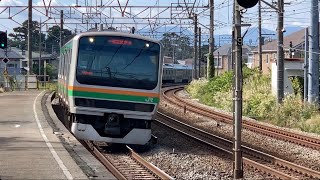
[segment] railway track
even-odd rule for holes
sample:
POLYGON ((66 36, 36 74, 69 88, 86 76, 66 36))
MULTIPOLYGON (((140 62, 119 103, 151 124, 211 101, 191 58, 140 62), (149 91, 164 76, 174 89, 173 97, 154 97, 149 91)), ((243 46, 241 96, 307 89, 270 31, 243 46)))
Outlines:
MULTIPOLYGON (((286 141, 307 147, 318 150, 320 150, 320 139, 288 131, 257 123, 253 121, 243 120, 242 126, 246 129, 258 133, 278 139, 286 141)), ((172 103, 182 108, 186 111, 190 111, 215 120, 229 124, 233 124, 233 116, 223 113, 214 111, 208 108, 196 106, 196 105, 191 103, 187 100, 180 98, 176 93, 184 88, 180 86, 181 87, 177 87, 169 88, 163 91, 163 98, 172 103)))
POLYGON ((99 161, 118 179, 174 179, 155 166, 149 163, 141 157, 129 147, 126 145, 126 151, 122 153, 109 153, 104 150, 102 145, 97 144, 86 141, 82 143, 99 159, 99 161))
MULTIPOLYGON (((262 152, 253 149, 242 145, 243 157, 244 155, 243 161, 244 165, 248 167, 261 172, 269 175, 276 178, 285 179, 320 179, 320 172, 318 172, 313 170, 284 160, 262 152)), ((204 131, 186 124, 170 117, 162 113, 158 113, 157 119, 154 122, 162 125, 179 132, 187 136, 203 143, 209 146, 229 154, 231 158, 232 152, 233 143, 229 140, 208 133, 204 131)))

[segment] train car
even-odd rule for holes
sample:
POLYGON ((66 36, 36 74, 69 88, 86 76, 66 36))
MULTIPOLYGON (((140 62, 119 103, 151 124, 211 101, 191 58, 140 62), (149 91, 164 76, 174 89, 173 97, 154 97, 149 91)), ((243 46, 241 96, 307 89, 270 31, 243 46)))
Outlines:
POLYGON ((163 69, 162 82, 165 83, 174 83, 175 79, 175 72, 174 65, 172 64, 165 64, 163 65, 163 69))
POLYGON ((163 67, 163 75, 162 82, 165 83, 187 83, 191 82, 192 78, 192 67, 190 66, 178 64, 164 64, 163 67))
POLYGON ((73 134, 79 139, 97 141, 109 143, 131 144, 144 145, 151 139, 151 122, 156 112, 159 103, 161 83, 163 59, 161 53, 161 45, 159 41, 138 35, 116 32, 100 31, 102 32, 87 32, 79 34, 64 45, 61 49, 58 77, 58 89, 57 93, 60 101, 65 110, 68 124, 73 134))

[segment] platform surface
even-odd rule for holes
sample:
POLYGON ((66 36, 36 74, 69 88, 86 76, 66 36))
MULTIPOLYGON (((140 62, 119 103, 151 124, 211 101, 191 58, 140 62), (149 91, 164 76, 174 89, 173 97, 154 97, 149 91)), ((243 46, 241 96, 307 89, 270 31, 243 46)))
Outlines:
POLYGON ((69 153, 62 144, 57 135, 47 121, 43 109, 43 102, 41 106, 41 101, 45 93, 44 91, 20 91, 16 92, 0 93, 0 179, 83 179, 87 179, 91 176, 85 173, 70 155, 69 153))

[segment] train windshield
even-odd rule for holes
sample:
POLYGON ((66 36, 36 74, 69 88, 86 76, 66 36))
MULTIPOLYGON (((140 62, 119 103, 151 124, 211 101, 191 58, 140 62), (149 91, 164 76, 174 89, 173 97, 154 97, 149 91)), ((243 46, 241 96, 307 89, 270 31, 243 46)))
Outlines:
POLYGON ((91 37, 82 37, 79 41, 78 61, 77 63, 76 78, 79 83, 84 84, 107 86, 119 87, 150 90, 156 88, 158 80, 160 48, 159 44, 143 40, 126 37, 110 36, 95 36, 91 37))

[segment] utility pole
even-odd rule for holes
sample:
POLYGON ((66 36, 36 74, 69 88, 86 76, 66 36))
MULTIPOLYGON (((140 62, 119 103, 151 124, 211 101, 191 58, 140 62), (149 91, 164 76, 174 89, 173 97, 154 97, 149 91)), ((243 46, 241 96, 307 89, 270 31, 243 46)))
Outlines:
POLYGON ((32 28, 33 28, 32 25, 32 0, 28 0, 28 39, 27 37, 28 41, 28 65, 29 69, 27 74, 29 75, 32 74, 33 63, 32 60, 32 42, 31 44, 32 28))
POLYGON ((309 43, 308 41, 309 37, 308 28, 306 28, 305 31, 305 43, 304 50, 305 48, 304 59, 304 64, 305 62, 304 67, 304 102, 307 102, 308 100, 308 66, 309 68, 308 53, 309 43))
POLYGON ((213 56, 214 48, 214 0, 209 0, 210 16, 210 30, 209 47, 209 57, 207 59, 207 79, 210 79, 214 77, 214 60, 213 56))
POLYGON ((309 46, 309 66, 308 93, 308 102, 310 103, 314 103, 318 104, 319 100, 319 15, 318 4, 319 4, 318 0, 312 0, 311 3, 311 19, 310 23, 311 23, 310 27, 309 46))
POLYGON ((193 79, 197 79, 197 60, 198 56, 197 49, 197 30, 198 32, 197 23, 197 14, 194 13, 193 15, 195 16, 193 16, 194 20, 194 66, 193 79))
POLYGON ((278 25, 277 29, 278 39, 277 58, 277 100, 278 104, 282 103, 284 96, 284 61, 283 42, 283 23, 284 5, 284 0, 278 0, 278 25))
POLYGON ((236 41, 234 55, 235 53, 235 67, 234 74, 235 78, 234 89, 234 111, 234 145, 233 149, 234 151, 234 164, 233 171, 234 179, 235 179, 243 178, 243 166, 241 146, 241 140, 242 118, 242 45, 243 41, 241 35, 241 22, 240 7, 237 1, 234 1, 234 20, 233 31, 234 38, 233 36, 233 41, 236 41))
POLYGON ((39 35, 40 33, 39 38, 39 55, 38 70, 38 75, 40 79, 41 71, 40 72, 41 67, 40 65, 41 63, 41 57, 42 47, 41 32, 41 27, 42 25, 41 20, 40 18, 39 31, 40 32, 39 35))
POLYGON ((202 59, 201 50, 201 27, 199 27, 199 36, 198 34, 199 41, 198 39, 199 43, 199 48, 198 52, 199 56, 198 61, 199 62, 198 67, 199 67, 198 70, 198 78, 202 77, 201 76, 201 57, 202 59))
POLYGON ((63 45, 63 10, 61 10, 60 13, 60 49, 63 45))
POLYGON ((261 74, 262 72, 262 34, 261 30, 262 32, 261 28, 262 30, 261 25, 262 21, 261 12, 261 0, 259 0, 258 4, 258 8, 259 22, 258 30, 259 32, 258 31, 259 35, 259 45, 258 49, 259 59, 259 70, 261 74))

